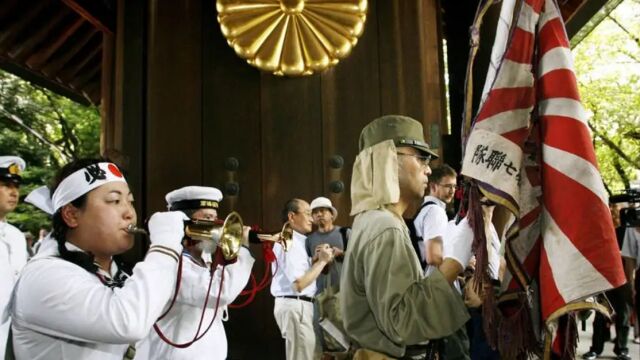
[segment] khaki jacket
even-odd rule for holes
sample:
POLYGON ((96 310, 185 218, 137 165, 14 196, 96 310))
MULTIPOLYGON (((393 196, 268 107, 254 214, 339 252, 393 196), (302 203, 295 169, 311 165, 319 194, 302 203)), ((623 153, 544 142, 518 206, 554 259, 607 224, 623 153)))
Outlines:
POLYGON ((410 241, 408 230, 403 220, 388 210, 381 208, 360 213, 355 219, 352 232, 343 267, 340 297, 345 330, 360 348, 372 350, 397 358, 404 355, 406 346, 425 342, 429 339, 441 338, 452 334, 468 320, 469 315, 460 296, 446 280, 440 272, 436 270, 430 277, 424 277, 418 260, 410 241))

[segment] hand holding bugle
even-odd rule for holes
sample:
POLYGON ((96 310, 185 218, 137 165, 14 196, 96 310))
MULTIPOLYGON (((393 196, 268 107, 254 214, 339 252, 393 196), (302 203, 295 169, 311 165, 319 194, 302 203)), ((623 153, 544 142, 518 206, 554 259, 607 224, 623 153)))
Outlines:
MULTIPOLYGON (((247 242, 249 228, 243 225, 242 219, 238 213, 233 212, 228 215, 224 221, 192 220, 185 221, 184 233, 187 238, 198 241, 211 241, 221 248, 223 255, 228 261, 236 258, 241 246, 247 242)), ((125 230, 131 234, 139 234, 149 236, 149 232, 145 229, 131 224, 125 230)))

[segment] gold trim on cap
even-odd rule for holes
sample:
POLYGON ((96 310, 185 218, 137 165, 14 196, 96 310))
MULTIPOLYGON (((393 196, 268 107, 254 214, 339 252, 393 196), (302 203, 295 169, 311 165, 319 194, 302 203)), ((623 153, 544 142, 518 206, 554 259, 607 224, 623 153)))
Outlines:
POLYGON ((7 169, 8 169, 8 173, 14 175, 19 175, 20 173, 20 167, 17 163, 13 163, 9 165, 7 169))
POLYGON ((217 201, 209 200, 200 200, 200 202, 199 206, 202 208, 208 207, 211 208, 218 208, 219 204, 217 201))

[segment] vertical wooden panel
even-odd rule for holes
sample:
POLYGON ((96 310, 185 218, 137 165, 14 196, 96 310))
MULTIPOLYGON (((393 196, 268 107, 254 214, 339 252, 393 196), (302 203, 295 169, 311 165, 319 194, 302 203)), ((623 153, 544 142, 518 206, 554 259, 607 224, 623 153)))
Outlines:
POLYGON ((323 195, 329 197, 339 213, 336 223, 340 225, 351 225, 349 215, 351 208, 350 190, 351 176, 353 164, 358 151, 358 140, 361 129, 372 120, 380 115, 380 99, 378 55, 377 10, 373 0, 369 5, 364 33, 358 42, 351 55, 342 61, 335 67, 323 73, 322 78, 323 154, 324 186, 323 191, 315 196, 323 195), (339 155, 345 160, 342 169, 332 169, 329 165, 330 158, 335 155, 339 155), (344 192, 337 194, 332 193, 329 187, 330 181, 342 181, 345 187, 344 192))
MULTIPOLYGON (((123 161, 129 186, 136 200, 136 209, 139 219, 144 219, 146 215, 146 195, 144 191, 146 179, 144 165, 146 161, 144 147, 146 117, 144 103, 146 89, 144 57, 146 5, 143 1, 135 1, 119 0, 117 6, 118 12, 116 38, 114 95, 114 124, 111 148, 121 152, 124 157, 123 161)), ((146 249, 147 241, 140 239, 132 250, 126 254, 125 259, 130 261, 143 258, 146 249)))
POLYGON ((238 196, 225 195, 221 209, 221 215, 227 214, 232 210, 238 211, 246 224, 260 224, 262 220, 261 201, 262 197, 261 180, 262 168, 261 164, 260 99, 260 73, 237 56, 227 44, 215 19, 214 2, 206 2, 203 11, 203 104, 202 147, 203 155, 203 185, 215 186, 224 191, 225 184, 230 181, 239 182, 240 192, 238 196), (236 158, 239 162, 238 171, 229 171, 224 167, 225 160, 231 157, 236 158))
MULTIPOLYGON (((227 44, 215 19, 214 1, 203 4, 203 126, 202 130, 203 168, 203 184, 224 189, 225 183, 232 181, 239 183, 240 191, 238 196, 225 195, 219 214, 224 217, 232 210, 238 211, 247 225, 262 225, 263 215, 262 173, 260 103, 260 72, 238 57, 227 44), (229 156, 239 160, 239 167, 236 172, 225 169, 224 163, 229 156)), ((281 359, 284 355, 284 345, 273 316, 273 300, 268 287, 255 297, 253 302, 245 308, 228 310, 230 321, 225 322, 228 344, 228 359, 281 359)), ((252 270, 259 281, 262 277, 265 266, 260 245, 251 245, 251 251, 256 261, 252 270)), ((239 303, 247 298, 240 298, 239 303)))
POLYGON ((413 117, 423 123, 428 140, 430 124, 440 124, 443 114, 440 68, 438 55, 440 43, 437 21, 438 4, 436 0, 412 0, 410 1, 377 1, 377 9, 380 15, 378 26, 379 30, 380 80, 382 113, 396 113, 413 117))
POLYGON ((201 11, 203 2, 199 0, 172 1, 150 0, 148 33, 147 126, 147 141, 146 145, 148 178, 146 191, 149 196, 147 202, 149 211, 157 211, 165 208, 164 194, 171 190, 183 186, 202 183, 202 114, 201 104, 202 88, 201 76, 202 46, 201 11))
POLYGON ((115 142, 116 135, 122 127, 121 122, 116 124, 115 109, 115 85, 115 57, 116 37, 110 34, 102 34, 102 50, 101 73, 101 105, 100 103, 101 119, 100 151, 103 155, 107 149, 114 149, 121 144, 115 142))
MULTIPOLYGON (((261 104, 260 108, 262 147, 262 207, 263 223, 266 229, 278 230, 281 226, 280 214, 285 201, 293 197, 309 200, 321 191, 323 185, 322 172, 322 138, 320 86, 320 79, 319 75, 303 78, 280 78, 268 73, 261 73, 261 104)), ((278 331, 275 336, 270 333, 265 334, 273 342, 270 353, 248 358, 260 358, 281 359, 285 357, 284 342, 278 331)), ((273 315, 273 298, 267 288, 262 295, 266 297, 264 302, 256 305, 262 307, 262 312, 271 315, 259 317, 269 322, 267 329, 276 324, 273 315)))
POLYGON ((263 223, 268 228, 274 229, 281 226, 280 213, 285 201, 293 197, 298 197, 308 201, 323 189, 322 155, 322 122, 320 90, 320 79, 319 75, 303 78, 282 78, 266 73, 261 74, 261 84, 262 155, 263 173, 263 223))

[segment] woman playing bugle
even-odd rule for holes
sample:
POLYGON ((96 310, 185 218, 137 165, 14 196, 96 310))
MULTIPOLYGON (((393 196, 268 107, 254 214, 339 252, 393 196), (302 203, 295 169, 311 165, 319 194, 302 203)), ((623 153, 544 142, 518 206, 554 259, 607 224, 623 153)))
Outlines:
POLYGON ((72 161, 60 170, 51 189, 51 196, 40 194, 37 206, 53 215, 53 233, 43 243, 38 253, 25 267, 14 290, 11 307, 13 344, 16 359, 75 359, 131 359, 136 351, 131 345, 145 337, 171 298, 175 285, 178 255, 181 251, 185 215, 181 212, 155 213, 148 222, 151 246, 144 260, 135 266, 131 275, 126 274, 113 260, 113 256, 124 252, 133 246, 134 238, 127 230, 128 225, 136 223, 136 213, 133 206, 133 198, 125 179, 116 165, 98 160, 85 160, 72 161))

